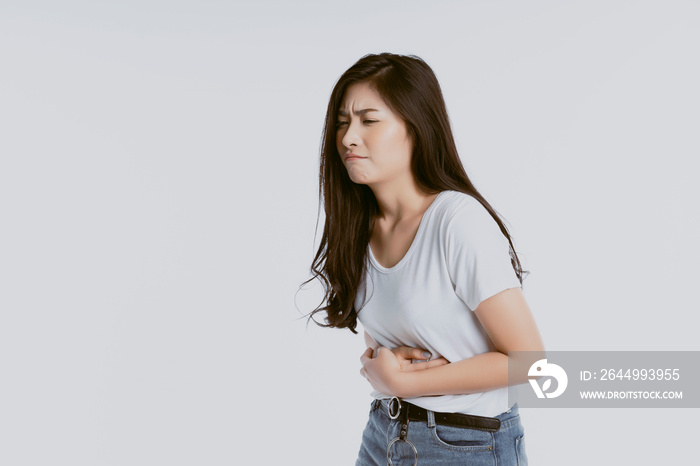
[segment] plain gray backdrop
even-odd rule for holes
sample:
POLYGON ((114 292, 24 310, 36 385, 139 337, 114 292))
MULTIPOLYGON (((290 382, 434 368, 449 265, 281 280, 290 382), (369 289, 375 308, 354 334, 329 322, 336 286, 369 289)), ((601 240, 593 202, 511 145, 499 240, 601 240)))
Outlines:
MULTIPOLYGON (((462 160, 476 186, 507 221, 529 276, 523 286, 548 350, 697 350, 700 218, 697 211, 700 108, 700 5, 690 1, 281 1, 3 1, 0 12, 0 461, 5 465, 353 465, 369 408, 369 385, 359 374, 363 339, 346 331, 317 328, 300 317, 318 305, 318 286, 299 292, 320 239, 323 215, 317 221, 319 144, 327 100, 337 77, 363 55, 386 51, 420 56, 434 69, 442 86, 462 160)), ((522 409, 530 465, 686 464, 696 452, 695 409, 522 409)))

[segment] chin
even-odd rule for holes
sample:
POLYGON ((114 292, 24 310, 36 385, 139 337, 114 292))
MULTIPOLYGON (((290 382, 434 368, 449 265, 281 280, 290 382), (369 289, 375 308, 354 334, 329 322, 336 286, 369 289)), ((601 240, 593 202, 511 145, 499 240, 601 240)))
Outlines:
POLYGON ((371 183, 372 179, 365 173, 349 173, 349 177, 354 183, 367 185, 371 183))

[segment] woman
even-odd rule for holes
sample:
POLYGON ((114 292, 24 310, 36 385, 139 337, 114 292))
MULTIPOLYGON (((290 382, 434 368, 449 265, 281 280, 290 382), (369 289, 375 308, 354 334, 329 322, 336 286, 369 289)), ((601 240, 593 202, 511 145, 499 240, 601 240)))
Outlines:
POLYGON ((543 351, 543 343, 521 290, 523 272, 505 224, 470 182, 458 156, 440 87, 432 70, 419 57, 384 54, 364 56, 341 76, 332 92, 327 111, 321 152, 320 187, 326 215, 323 237, 311 269, 322 281, 327 291, 322 305, 311 313, 326 311, 326 326, 351 329, 355 334, 358 320, 362 323, 368 348, 361 358, 363 375, 374 389, 370 416, 362 438, 357 465, 394 464, 472 464, 522 465, 527 463, 518 408, 507 401, 509 351, 543 351))

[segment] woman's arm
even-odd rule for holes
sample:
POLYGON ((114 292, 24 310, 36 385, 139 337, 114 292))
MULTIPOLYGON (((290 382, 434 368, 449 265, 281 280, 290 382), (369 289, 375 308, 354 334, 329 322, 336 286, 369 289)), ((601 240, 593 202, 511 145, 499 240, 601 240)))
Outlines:
MULTIPOLYGON (((527 351, 538 352, 544 358, 544 347, 533 317, 520 288, 512 288, 501 292, 483 301, 474 312, 490 338, 497 350, 477 355, 467 359, 419 371, 403 371, 396 356, 390 350, 380 347, 376 352, 370 348, 364 353, 361 359, 363 366, 361 371, 370 382, 374 388, 385 394, 405 398, 434 395, 474 393, 508 386, 508 354, 512 351, 527 351)), ((540 358, 533 353, 532 362, 540 358)))

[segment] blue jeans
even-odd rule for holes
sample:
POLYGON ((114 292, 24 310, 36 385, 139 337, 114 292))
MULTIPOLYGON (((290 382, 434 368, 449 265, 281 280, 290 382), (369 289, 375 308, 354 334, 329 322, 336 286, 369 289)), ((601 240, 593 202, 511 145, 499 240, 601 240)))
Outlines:
POLYGON ((428 411, 428 422, 413 421, 409 422, 405 441, 399 440, 401 425, 401 419, 392 420, 389 416, 388 400, 374 400, 371 405, 368 422, 363 433, 362 440, 356 466, 385 466, 389 464, 405 466, 423 465, 527 466, 523 433, 517 403, 508 411, 496 416, 501 422, 500 430, 493 432, 461 427, 452 427, 435 424, 433 412, 428 411))

